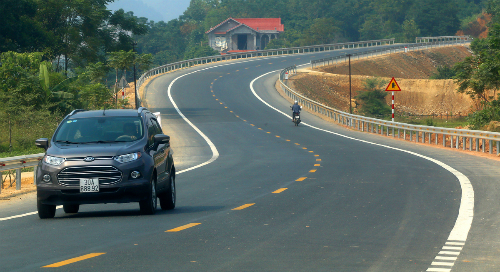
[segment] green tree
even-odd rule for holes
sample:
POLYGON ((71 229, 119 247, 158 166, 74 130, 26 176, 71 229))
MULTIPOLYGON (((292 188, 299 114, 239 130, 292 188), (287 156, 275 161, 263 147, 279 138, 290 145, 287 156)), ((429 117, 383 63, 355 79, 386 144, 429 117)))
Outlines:
POLYGON ((414 42, 416 37, 420 37, 420 31, 414 19, 408 20, 408 19, 403 22, 402 28, 403 32, 403 42, 409 43, 410 42, 414 42))
POLYGON ((365 90, 360 92, 355 98, 356 100, 360 102, 361 107, 360 112, 367 116, 371 116, 375 117, 384 116, 391 113, 391 109, 386 103, 385 98, 387 95, 387 93, 383 87, 385 84, 383 80, 378 78, 369 78, 362 82, 365 90))

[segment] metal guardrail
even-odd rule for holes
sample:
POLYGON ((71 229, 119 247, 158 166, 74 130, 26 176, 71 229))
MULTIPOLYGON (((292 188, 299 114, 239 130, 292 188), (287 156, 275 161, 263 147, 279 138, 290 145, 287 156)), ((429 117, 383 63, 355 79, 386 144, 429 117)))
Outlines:
POLYGON ((416 37, 415 39, 415 43, 428 42, 437 41, 448 42, 453 41, 451 42, 462 41, 469 41, 473 39, 471 36, 467 35, 464 35, 460 36, 445 36, 425 37, 416 37))
POLYGON ((285 68, 281 71, 279 77, 280 85, 284 87, 285 94, 293 100, 298 101, 303 107, 332 119, 337 122, 363 132, 370 132, 405 139, 409 138, 409 141, 433 144, 438 145, 438 139, 440 138, 444 147, 448 147, 459 149, 460 147, 464 150, 488 152, 492 155, 494 148, 494 141, 496 144, 496 154, 500 154, 500 133, 484 131, 447 128, 409 124, 389 121, 351 114, 332 108, 310 99, 298 93, 286 85, 283 81, 284 76, 287 71, 291 75, 296 72, 296 65, 285 68), (488 141, 488 148, 486 148, 486 141, 488 141))
POLYGON ((39 162, 43 157, 45 153, 36 154, 20 156, 4 158, 0 158, 0 194, 1 192, 1 183, 3 182, 2 171, 16 170, 16 190, 21 190, 21 169, 27 167, 35 167, 34 174, 34 184, 36 181, 36 169, 39 162))
MULTIPOLYGON (((139 89, 146 80, 151 77, 156 75, 197 65, 243 58, 250 58, 266 56, 298 54, 336 50, 350 48, 356 48, 377 46, 394 44, 395 38, 387 39, 364 41, 341 43, 319 45, 298 47, 252 51, 205 57, 192 59, 168 64, 151 69, 144 73, 137 81, 137 88, 139 89)), ((139 97, 139 102, 140 104, 143 98, 139 97)))
MULTIPOLYGON (((470 40, 460 39, 455 40, 421 43, 409 44, 388 48, 390 49, 377 49, 368 51, 360 52, 355 52, 351 54, 351 59, 358 59, 362 56, 377 56, 379 55, 411 51, 440 47, 445 46, 450 46, 460 44, 464 44, 470 42, 470 40)), ((344 55, 314 60, 311 61, 311 68, 316 68, 321 62, 322 66, 340 62, 347 60, 347 55, 348 54, 344 55)))

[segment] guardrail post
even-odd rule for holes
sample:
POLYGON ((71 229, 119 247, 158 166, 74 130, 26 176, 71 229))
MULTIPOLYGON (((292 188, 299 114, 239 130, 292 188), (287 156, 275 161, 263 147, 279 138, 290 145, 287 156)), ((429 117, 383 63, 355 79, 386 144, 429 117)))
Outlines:
MULTIPOLYGON (((500 141, 496 141, 496 146, 497 150, 496 154, 497 152, 497 157, 500 153, 500 141)), ((0 177, 1 177, 1 173, 0 172, 0 177)), ((1 181, 1 178, 0 179, 1 181)))
POLYGON ((404 134, 403 132, 404 140, 406 140, 406 129, 404 129, 404 134))
POLYGON ((442 134, 443 142, 443 147, 446 147, 446 135, 444 134, 442 134))
POLYGON ((489 140, 489 154, 492 154, 492 148, 493 150, 492 144, 493 146, 493 141, 491 140, 489 140))
POLYGON ((19 168, 17 169, 16 170, 16 190, 21 190, 21 169, 19 168))
POLYGON ((1 193, 3 181, 2 173, 0 170, 0 195, 1 193))
POLYGON ((415 136, 416 134, 416 143, 420 142, 419 141, 419 133, 417 130, 415 136))
POLYGON ((475 139, 476 143, 476 147, 475 148, 478 153, 479 149, 479 138, 477 138, 475 139))
POLYGON ((33 182, 34 185, 36 185, 37 171, 37 166, 34 166, 33 182))
POLYGON ((485 150, 485 139, 482 139, 482 151, 484 154, 485 150))
POLYGON ((459 135, 457 135, 456 138, 456 149, 459 149, 459 135))

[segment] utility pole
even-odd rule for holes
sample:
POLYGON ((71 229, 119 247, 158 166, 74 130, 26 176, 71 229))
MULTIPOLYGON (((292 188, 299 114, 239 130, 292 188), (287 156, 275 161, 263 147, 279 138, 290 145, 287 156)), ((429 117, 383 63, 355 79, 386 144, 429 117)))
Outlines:
POLYGON ((351 54, 347 54, 347 55, 349 59, 349 106, 350 114, 352 114, 352 102, 351 85, 351 56, 352 56, 351 54))
MULTIPOLYGON (((136 63, 134 58, 134 81, 135 97, 135 108, 138 109, 139 107, 139 102, 137 98, 138 98, 136 82, 136 63)), ((133 48, 133 52, 135 52, 135 47, 137 44, 134 40, 132 43, 133 48)))

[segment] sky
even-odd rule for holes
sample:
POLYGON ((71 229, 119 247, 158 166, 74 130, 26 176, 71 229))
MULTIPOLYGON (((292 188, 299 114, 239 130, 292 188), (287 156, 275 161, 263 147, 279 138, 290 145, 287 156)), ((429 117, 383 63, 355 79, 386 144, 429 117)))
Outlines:
POLYGON ((108 9, 115 11, 121 8, 126 12, 133 11, 135 16, 140 17, 145 17, 152 21, 158 22, 159 21, 163 21, 167 22, 170 20, 178 18, 187 8, 189 6, 190 0, 115 0, 115 1, 107 5, 108 9))

